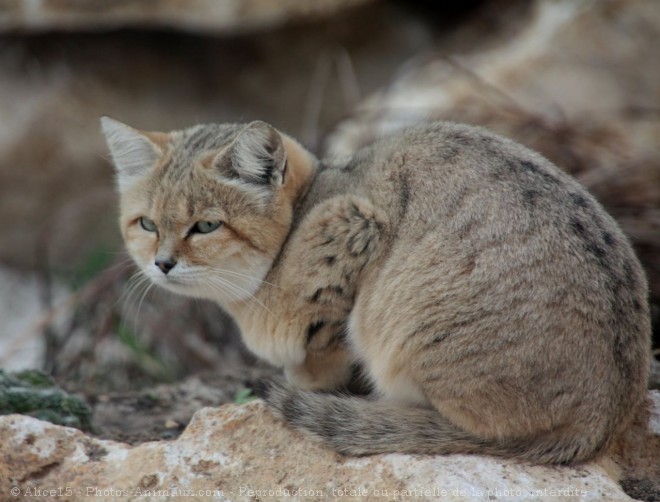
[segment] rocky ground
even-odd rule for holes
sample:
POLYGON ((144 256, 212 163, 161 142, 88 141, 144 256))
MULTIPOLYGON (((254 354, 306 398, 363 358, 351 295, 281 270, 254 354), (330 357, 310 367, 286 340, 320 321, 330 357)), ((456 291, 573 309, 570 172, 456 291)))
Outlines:
MULTIPOLYGON (((607 458, 574 467, 547 467, 527 465, 508 460, 462 455, 441 456, 381 455, 365 458, 345 458, 338 455, 273 418, 260 400, 249 404, 200 409, 178 440, 146 443, 135 446, 89 437, 78 431, 17 415, 0 418, 0 479, 7 480, 0 488, 0 497, 28 497, 40 493, 61 494, 74 501, 95 497, 126 500, 187 500, 194 495, 211 500, 320 500, 333 497, 348 500, 503 500, 512 501, 543 500, 623 501, 631 499, 616 482, 618 466, 607 458)), ((640 483, 628 485, 629 492, 642 500, 659 500, 640 483)), ((660 438, 660 394, 655 394, 655 416, 651 424, 656 438, 660 438)))

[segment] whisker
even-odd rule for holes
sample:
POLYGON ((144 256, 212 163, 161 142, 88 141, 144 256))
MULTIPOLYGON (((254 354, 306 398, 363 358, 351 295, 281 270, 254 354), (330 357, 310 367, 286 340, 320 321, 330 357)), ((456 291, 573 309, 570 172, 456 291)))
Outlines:
POLYGON ((113 306, 115 307, 125 300, 128 301, 132 294, 138 290, 141 286, 145 284, 150 280, 142 271, 139 271, 134 274, 129 279, 126 284, 126 290, 122 293, 113 306))
POLYGON ((248 306, 252 302, 257 304, 272 315, 274 315, 272 311, 261 301, 254 295, 247 290, 229 281, 225 281, 218 277, 205 277, 206 281, 211 281, 210 283, 223 287, 227 292, 232 294, 236 300, 244 299, 248 302, 248 306), (245 298, 241 298, 237 293, 237 291, 245 294, 245 298))
POLYGON ((139 314, 144 300, 149 292, 155 285, 152 281, 144 291, 139 302, 136 315, 136 318, 139 318, 139 314))
POLYGON ((227 269, 217 268, 210 268, 209 270, 225 274, 232 275, 239 277, 241 277, 259 282, 259 283, 268 285, 276 288, 281 289, 281 287, 275 284, 258 278, 247 274, 242 273, 227 269))
POLYGON ((135 297, 140 295, 142 291, 147 285, 148 283, 145 277, 140 277, 139 280, 134 281, 134 282, 126 291, 118 301, 118 303, 122 301, 123 307, 129 306, 134 303, 135 297))
MULTIPOLYGON (((189 271, 177 278, 181 283, 192 286, 201 285, 213 292, 220 293, 231 301, 244 301, 251 311, 259 307, 274 315, 270 309, 249 290, 231 280, 232 277, 246 279, 264 285, 280 289, 280 286, 244 273, 226 269, 215 267, 202 270, 189 271), (216 273, 209 276, 209 272, 216 273)), ((136 302, 130 299, 135 296, 140 296, 135 314, 137 323, 143 303, 149 292, 156 285, 139 269, 127 282, 127 288, 116 303, 120 303, 124 298, 129 305, 136 302)))
POLYGON ((261 307, 268 312, 272 314, 269 308, 260 300, 246 289, 238 285, 231 282, 227 282, 226 284, 241 292, 245 293, 247 301, 253 301, 257 303, 261 307))
POLYGON ((122 309, 124 312, 124 316, 133 317, 133 331, 137 333, 141 307, 148 293, 154 285, 145 275, 139 273, 132 277, 133 284, 129 288, 127 292, 121 296, 126 298, 125 305, 122 309), (134 300, 139 296, 140 299, 137 302, 138 306, 131 314, 131 308, 135 305, 136 301, 134 300))
POLYGON ((133 331, 137 332, 139 317, 139 313, 142 302, 152 285, 148 277, 147 277, 141 273, 137 273, 128 281, 132 283, 127 290, 122 296, 125 300, 124 306, 122 307, 123 317, 133 317, 133 331), (131 313, 130 308, 136 303, 135 299, 140 296, 139 307, 131 313))
POLYGON ((228 296, 230 301, 240 301, 241 299, 234 290, 230 288, 228 283, 223 282, 213 281, 208 278, 202 278, 201 283, 208 289, 212 292, 220 292, 224 296, 228 296))

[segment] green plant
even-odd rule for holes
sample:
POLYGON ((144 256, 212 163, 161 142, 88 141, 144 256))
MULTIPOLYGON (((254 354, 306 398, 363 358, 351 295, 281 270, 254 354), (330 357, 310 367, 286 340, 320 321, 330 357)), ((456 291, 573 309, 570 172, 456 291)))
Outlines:
POLYGON ((234 399, 234 404, 244 404, 252 401, 258 398, 253 394, 251 389, 247 388, 244 388, 236 392, 234 399))

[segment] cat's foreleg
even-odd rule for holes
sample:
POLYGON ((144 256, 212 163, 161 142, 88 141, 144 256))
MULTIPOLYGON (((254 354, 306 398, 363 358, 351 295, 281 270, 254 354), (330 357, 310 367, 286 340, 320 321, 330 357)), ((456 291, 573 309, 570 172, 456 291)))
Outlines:
POLYGON ((345 323, 353 306, 359 287, 362 272, 377 253, 387 226, 385 217, 367 199, 349 195, 343 195, 325 201, 317 206, 307 215, 294 234, 285 257, 285 267, 291 273, 282 280, 282 287, 290 293, 295 291, 294 314, 297 318, 298 333, 287 335, 299 338, 305 347, 305 360, 301 363, 285 365, 285 375, 295 385, 302 388, 319 390, 337 388, 347 384, 351 376, 354 362, 345 340, 345 323))

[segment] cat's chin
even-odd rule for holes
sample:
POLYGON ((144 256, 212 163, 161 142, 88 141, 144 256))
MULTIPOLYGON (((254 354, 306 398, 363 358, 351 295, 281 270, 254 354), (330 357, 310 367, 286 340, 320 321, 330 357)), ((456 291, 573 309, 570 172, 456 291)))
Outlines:
POLYGON ((230 298, 215 291, 211 291, 201 285, 182 281, 175 278, 165 277, 151 277, 152 282, 164 289, 175 294, 193 298, 208 300, 214 301, 222 306, 229 305, 238 298, 230 298))
POLYGON ((154 277, 151 277, 152 282, 164 289, 180 295, 196 297, 202 297, 198 290, 201 289, 193 284, 185 283, 176 279, 163 276, 158 276, 154 277))

